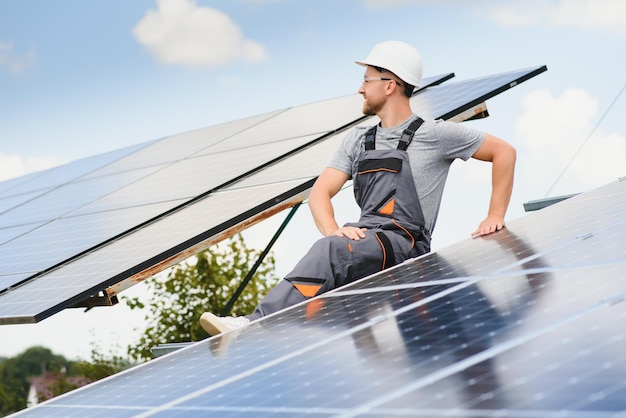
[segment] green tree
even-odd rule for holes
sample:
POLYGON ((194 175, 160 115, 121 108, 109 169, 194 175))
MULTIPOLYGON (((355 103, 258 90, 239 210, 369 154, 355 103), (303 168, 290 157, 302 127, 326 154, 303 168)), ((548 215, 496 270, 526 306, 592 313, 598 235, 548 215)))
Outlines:
POLYGON ((31 378, 51 371, 58 379, 48 387, 54 397, 90 382, 94 381, 118 372, 130 366, 129 361, 113 355, 107 356, 101 353, 98 348, 94 347, 91 353, 91 361, 74 361, 65 359, 62 355, 55 354, 48 348, 37 346, 28 349, 16 356, 5 360, 0 364, 0 417, 8 414, 23 409, 27 406, 27 398, 31 378))
MULTIPOLYGON (((151 348, 164 343, 197 341, 207 337, 206 332, 200 326, 198 321, 201 314, 206 311, 220 313, 259 257, 261 251, 253 250, 247 247, 242 236, 238 234, 225 242, 221 243, 170 269, 166 275, 158 275, 151 279, 147 284, 151 294, 148 304, 149 313, 145 317, 147 326, 137 344, 129 346, 128 352, 135 359, 152 359, 151 348)), ((274 274, 275 261, 271 253, 260 265, 252 279, 231 310, 232 315, 246 315, 253 311, 262 296, 277 283, 278 279, 274 274)), ((131 309, 143 309, 147 306, 138 298, 123 298, 131 309)))
POLYGON ((89 361, 79 361, 72 364, 72 374, 84 377, 90 381, 96 381, 119 372, 133 366, 133 363, 128 359, 112 354, 106 355, 102 353, 98 347, 93 347, 91 353, 91 357, 89 361))
POLYGON ((91 359, 88 361, 83 360, 71 362, 68 373, 59 374, 58 379, 48 387, 54 397, 77 388, 124 370, 132 365, 130 361, 121 357, 112 354, 108 356, 100 352, 99 348, 93 347, 91 353, 91 359))
POLYGON ((4 415, 25 408, 29 389, 29 378, 40 375, 46 370, 56 372, 66 369, 69 365, 67 360, 62 356, 53 354, 51 350, 40 346, 36 346, 28 349, 22 353, 6 360, 0 366, 0 412, 4 415))

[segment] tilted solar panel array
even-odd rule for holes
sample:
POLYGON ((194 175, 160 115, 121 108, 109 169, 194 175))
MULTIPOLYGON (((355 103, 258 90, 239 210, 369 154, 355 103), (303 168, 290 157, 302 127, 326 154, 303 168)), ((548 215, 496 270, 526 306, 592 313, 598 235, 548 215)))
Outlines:
MULTIPOLYGON (((138 274, 173 260, 191 248, 198 249, 213 238, 261 213, 304 199, 315 178, 325 166, 349 127, 360 123, 373 124, 360 116, 361 96, 357 94, 287 109, 169 137, 78 161, 61 167, 0 183, 0 324, 36 322, 138 274)), ((488 77, 426 88, 411 99, 413 106, 421 115, 437 117, 457 114, 545 70, 543 66, 488 77)), ((448 79, 451 75, 428 78, 427 83, 435 84, 448 79)))
POLYGON ((626 410, 626 302, 626 178, 590 192, 585 193, 510 223, 507 228, 489 236, 463 241, 434 253, 430 253, 250 324, 245 328, 205 340, 29 409, 18 416, 77 417, 135 417, 162 416, 268 417, 297 416, 335 417, 453 416, 470 417, 574 417, 597 418, 622 416, 626 410))

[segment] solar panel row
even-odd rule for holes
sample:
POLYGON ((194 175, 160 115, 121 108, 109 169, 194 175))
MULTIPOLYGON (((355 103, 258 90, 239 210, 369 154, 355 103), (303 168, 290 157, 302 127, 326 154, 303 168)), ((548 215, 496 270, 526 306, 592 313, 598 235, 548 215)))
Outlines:
MULTIPOLYGON (((83 160, 38 174, 0 184, 0 235, 0 323, 36 322, 153 266, 175 261, 178 254, 193 246, 199 246, 256 214, 304 199, 310 183, 323 168, 345 133, 345 128, 362 120, 360 113, 361 97, 357 94, 287 109, 169 137, 83 160)), ((519 82, 545 71, 545 66, 480 79, 427 88, 413 98, 414 109, 436 117, 462 111, 469 101, 482 101, 519 82)), ((435 84, 450 76, 431 77, 427 82, 435 84)))
POLYGON ((415 259, 260 320, 243 329, 202 341, 25 411, 22 416, 92 416, 125 417, 169 416, 270 417, 310 415, 324 417, 462 416, 469 417, 597 417, 620 416, 626 409, 626 358, 623 322, 626 318, 626 254, 624 245, 626 233, 626 179, 575 197, 510 223, 507 228, 493 235, 465 241, 415 259))

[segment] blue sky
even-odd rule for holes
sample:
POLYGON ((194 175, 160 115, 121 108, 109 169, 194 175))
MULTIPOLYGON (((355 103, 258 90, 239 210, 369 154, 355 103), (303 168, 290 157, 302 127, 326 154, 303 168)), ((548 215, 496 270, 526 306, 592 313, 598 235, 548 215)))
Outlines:
MULTIPOLYGON (((365 57, 374 43, 395 38, 413 44, 423 56, 425 77, 454 71, 458 80, 546 64, 548 71, 487 102, 491 117, 467 123, 511 142, 518 149, 517 179, 508 217, 509 221, 524 215, 521 203, 534 199, 589 190, 626 175, 626 129, 622 122, 626 109, 626 94, 620 94, 626 82, 626 2, 619 0, 436 1, 432 0, 240 0, 223 1, 193 0, 56 0, 0 0, 0 180, 141 142, 283 108, 355 93, 364 70, 353 62, 365 57)), ((43 344, 67 356, 88 355, 91 341, 109 347, 112 334, 123 348, 133 339, 131 327, 141 325, 141 318, 120 306, 88 312, 64 312, 37 325, 0 327, 1 355, 13 355, 33 344, 43 344), (125 318, 127 329, 113 323, 115 318, 125 318)), ((469 162, 453 166, 435 236, 435 248, 467 237, 485 214, 488 198, 489 170, 469 162)), ((306 240, 288 231, 276 250, 282 276, 316 237, 308 212, 300 210, 297 221, 308 231, 306 240)), ((271 223, 250 232, 250 242, 263 246, 272 228, 271 223)), ((348 192, 337 198, 340 218, 354 215, 348 192)))

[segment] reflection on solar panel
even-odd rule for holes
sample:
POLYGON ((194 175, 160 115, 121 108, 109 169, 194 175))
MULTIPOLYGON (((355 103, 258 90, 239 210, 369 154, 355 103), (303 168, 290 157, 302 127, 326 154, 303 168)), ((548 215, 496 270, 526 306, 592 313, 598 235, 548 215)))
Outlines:
POLYGON ((205 340, 45 403, 24 412, 27 416, 72 417, 180 416, 251 417, 311 416, 326 417, 462 416, 467 417, 597 417, 622 416, 626 408, 626 357, 625 344, 626 292, 626 178, 524 217, 494 235, 465 241, 405 263, 252 323, 246 328, 205 340))
MULTIPOLYGON (((360 116, 362 98, 357 94, 274 112, 178 135, 83 160, 42 173, 0 183, 0 307, 0 323, 20 323, 37 322, 69 306, 73 306, 103 292, 109 298, 133 280, 166 267, 236 232, 244 223, 248 225, 303 200, 313 182, 349 128, 360 123, 375 123, 360 116)), ((452 117, 517 84, 546 70, 545 66, 434 87, 452 74, 425 79, 434 86, 422 90, 411 99, 415 110, 425 117, 452 117)))

